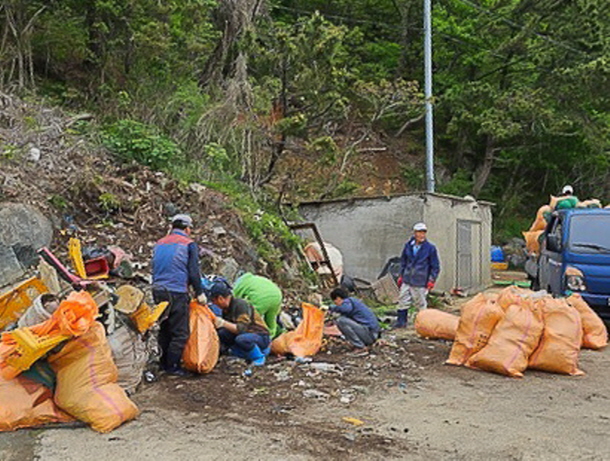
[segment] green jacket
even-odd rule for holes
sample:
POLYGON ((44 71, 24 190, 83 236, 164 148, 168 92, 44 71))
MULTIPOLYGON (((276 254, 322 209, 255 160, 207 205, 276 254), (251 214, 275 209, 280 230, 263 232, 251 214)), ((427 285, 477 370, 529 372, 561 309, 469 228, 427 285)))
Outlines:
POLYGON ((279 313, 282 301, 282 293, 279 287, 272 281, 267 278, 249 273, 244 273, 236 282, 233 291, 235 297, 245 299, 251 303, 262 316, 269 312, 279 313))

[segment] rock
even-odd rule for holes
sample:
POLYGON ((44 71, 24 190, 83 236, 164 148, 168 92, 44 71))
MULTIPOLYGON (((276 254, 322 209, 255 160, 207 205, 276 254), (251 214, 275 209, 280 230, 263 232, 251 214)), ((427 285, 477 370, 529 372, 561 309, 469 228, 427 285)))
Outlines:
POLYGON ((322 399, 326 399, 330 397, 327 393, 313 389, 308 389, 303 391, 303 396, 307 398, 322 399))
POLYGON ((53 233, 52 223, 37 209, 28 205, 17 203, 5 203, 0 206, 0 286, 13 283, 21 277, 25 268, 36 265, 38 261, 37 250, 45 246, 50 246, 53 233))
POLYGON ((313 362, 308 364, 308 367, 314 370, 319 372, 330 373, 341 374, 343 373, 341 367, 335 364, 324 362, 313 362))
POLYGON ((212 230, 214 234, 214 236, 218 238, 223 237, 227 235, 227 232, 225 228, 221 226, 214 226, 212 230))
POLYGON ((28 160, 33 162, 35 163, 39 161, 41 157, 41 152, 39 148, 35 147, 31 147, 28 153, 28 160))
POLYGON ((22 266, 19 262, 12 248, 0 244, 0 286, 9 285, 15 282, 23 276, 24 270, 22 266))
POLYGON ((203 194, 207 189, 204 185, 197 183, 192 183, 189 185, 189 189, 194 192, 199 194, 203 194))

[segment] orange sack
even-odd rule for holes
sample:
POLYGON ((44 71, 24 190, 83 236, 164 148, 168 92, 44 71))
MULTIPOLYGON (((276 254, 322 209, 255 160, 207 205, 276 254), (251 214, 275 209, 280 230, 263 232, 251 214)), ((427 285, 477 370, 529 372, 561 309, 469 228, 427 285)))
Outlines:
POLYGON ((540 235, 545 231, 541 230, 536 230, 538 231, 534 231, 522 232, 522 233, 526 242, 526 248, 529 253, 534 253, 538 254, 540 251, 540 240, 539 242, 540 235))
POLYGON ((60 352, 50 356, 48 361, 58 377, 54 399, 57 406, 77 419, 90 425, 94 430, 104 433, 111 431, 125 422, 135 418, 138 414, 138 409, 117 384, 117 369, 112 359, 111 351, 106 338, 103 326, 96 321, 87 333, 66 343, 60 352))
POLYGON ((418 335, 424 338, 454 340, 459 322, 459 317, 455 315, 435 309, 430 308, 419 311, 415 319, 414 325, 418 335))
POLYGON ((312 304, 304 303, 302 305, 303 317, 302 321, 295 330, 284 333, 277 337, 271 344, 271 352, 276 355, 284 355, 291 354, 297 357, 302 357, 314 355, 318 352, 322 344, 324 325, 324 312, 312 304))
POLYGON ((604 323, 600 318, 589 306, 580 294, 572 294, 567 300, 568 304, 575 308, 579 312, 581 319, 583 329, 582 348, 593 349, 600 349, 604 347, 608 344, 608 332, 604 323))
POLYGON ((23 376, 20 376, 14 379, 6 380, 0 377, 0 431, 10 431, 22 428, 32 428, 51 423, 60 423, 73 421, 72 417, 63 412, 54 404, 52 392, 44 386, 23 376))
POLYGON ((539 343, 543 329, 543 322, 540 307, 530 302, 519 305, 513 305, 508 308, 503 319, 497 324, 486 346, 480 351, 469 359, 466 365, 470 367, 493 372, 513 377, 523 377, 523 371, 528 367, 528 359, 539 343))
POLYGON ((534 293, 530 290, 521 288, 514 285, 512 285, 507 287, 500 291, 497 301, 498 305, 505 311, 513 304, 521 305, 525 298, 534 293))
POLYGON ((547 213, 552 212, 552 209, 550 205, 542 205, 537 212, 535 220, 528 231, 542 231, 546 228, 547 224, 544 216, 546 212, 547 213))
POLYGON ((554 299, 550 296, 541 300, 544 328, 539 345, 529 359, 528 368, 554 373, 573 375, 580 375, 585 374, 578 367, 578 362, 583 333, 580 315, 576 309, 567 304, 566 299, 554 299))
POLYGON ((202 374, 211 372, 218 362, 220 346, 219 338, 214 325, 215 316, 207 306, 199 304, 195 299, 190 304, 190 315, 189 319, 190 331, 190 335, 183 353, 183 358, 184 366, 191 371, 202 374))
POLYGON ((487 343, 495 327, 504 315, 504 311, 498 306, 495 300, 481 293, 476 296, 462 307, 454 342, 449 358, 446 363, 453 365, 464 365, 470 357, 482 349, 487 343))
POLYGON ((86 291, 70 293, 66 300, 62 301, 58 308, 46 322, 30 327, 24 327, 2 334, 2 339, 0 345, 0 374, 6 379, 11 379, 28 369, 33 363, 59 344, 75 336, 79 336, 88 331, 98 314, 98 308, 92 296, 86 291))

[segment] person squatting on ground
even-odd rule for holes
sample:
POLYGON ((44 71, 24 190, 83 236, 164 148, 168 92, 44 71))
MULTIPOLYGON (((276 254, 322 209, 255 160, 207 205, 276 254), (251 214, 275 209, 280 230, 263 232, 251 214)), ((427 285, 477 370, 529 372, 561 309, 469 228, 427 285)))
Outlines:
POLYGON ((228 285, 222 282, 216 282, 210 290, 211 301, 222 310, 222 317, 217 316, 215 324, 223 351, 227 350, 234 355, 244 359, 256 366, 263 366, 270 344, 269 331, 264 321, 256 309, 245 300, 234 297, 228 285))
POLYGON ((190 334, 189 325, 189 306, 190 302, 189 285, 193 288, 199 302, 205 304, 207 300, 203 291, 199 267, 198 250, 197 244, 190 238, 193 223, 191 217, 184 214, 173 216, 171 231, 167 236, 159 240, 154 247, 152 263, 153 279, 153 296, 155 303, 168 301, 167 316, 160 324, 159 343, 161 351, 161 367, 168 373, 182 376, 188 373, 181 368, 181 360, 185 346, 190 334))
POLYGON ((331 292, 330 296, 335 305, 330 307, 330 312, 341 314, 334 322, 347 341, 355 348, 354 352, 359 353, 367 352, 367 347, 373 344, 379 338, 380 326, 378 320, 374 313, 360 300, 349 296, 348 292, 343 288, 336 288, 331 292))
POLYGON ((413 236, 405 245, 401 257, 401 271, 398 280, 398 285, 400 289, 398 312, 398 318, 394 328, 405 328, 408 323, 408 310, 413 307, 418 311, 427 308, 427 294, 434 286, 440 271, 440 264, 436 247, 427 240, 427 226, 421 222, 413 226, 413 236))
POLYGON ((282 303, 282 293, 279 287, 270 279, 247 272, 240 276, 234 284, 233 293, 235 297, 243 299, 250 303, 264 319, 269 331, 270 337, 273 338, 279 333, 278 329, 277 318, 280 312, 282 303))

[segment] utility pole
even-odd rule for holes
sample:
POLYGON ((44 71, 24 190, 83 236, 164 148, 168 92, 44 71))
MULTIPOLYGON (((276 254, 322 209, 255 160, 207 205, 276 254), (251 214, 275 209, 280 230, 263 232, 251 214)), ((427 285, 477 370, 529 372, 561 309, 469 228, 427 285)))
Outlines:
POLYGON ((424 0, 424 59, 425 81, 425 104, 426 156, 426 182, 427 192, 435 192, 434 166, 434 138, 432 94, 432 36, 431 13, 431 0, 424 0))

